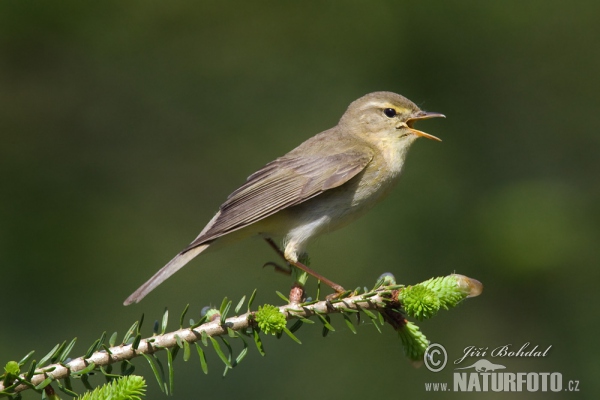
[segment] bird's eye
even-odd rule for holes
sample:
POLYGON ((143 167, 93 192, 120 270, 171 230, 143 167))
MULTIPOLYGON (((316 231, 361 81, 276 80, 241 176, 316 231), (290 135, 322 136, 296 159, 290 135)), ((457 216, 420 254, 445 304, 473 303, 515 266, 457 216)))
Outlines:
POLYGON ((384 110, 384 114, 389 118, 394 118, 392 117, 396 116, 396 110, 392 108, 387 108, 385 109, 384 110))

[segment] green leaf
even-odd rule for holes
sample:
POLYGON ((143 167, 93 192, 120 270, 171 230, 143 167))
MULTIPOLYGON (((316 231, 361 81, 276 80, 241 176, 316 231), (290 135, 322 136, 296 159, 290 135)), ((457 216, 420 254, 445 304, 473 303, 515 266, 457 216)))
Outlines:
POLYGON ((376 322, 378 321, 372 320, 372 325, 377 329, 379 333, 382 333, 381 328, 380 328, 378 323, 376 322))
POLYGON ((66 345, 66 341, 63 341, 63 342, 59 347, 51 358, 50 361, 52 363, 56 363, 60 355, 63 351, 66 345))
POLYGON ((74 376, 78 376, 82 375, 87 374, 93 370, 94 370, 95 366, 95 363, 91 362, 83 369, 75 372, 72 372, 71 375, 74 376))
POLYGON ((158 384, 162 392, 165 393, 166 389, 165 384, 162 379, 156 364, 157 359, 146 354, 142 354, 142 355, 148 362, 154 374, 158 384))
POLYGON ((186 314, 189 308, 189 302, 185 307, 180 317, 180 329, 183 329, 183 322, 186 314))
POLYGON ((143 312, 140 318, 139 323, 137 325, 137 330, 136 328, 138 335, 140 332, 141 328, 144 321, 144 318, 145 316, 143 312))
POLYGON ((63 379, 64 385, 62 386, 68 390, 74 391, 73 390, 71 380, 69 376, 68 376, 63 379))
POLYGON ((253 330, 253 337, 257 348, 259 352, 262 356, 265 356, 265 352, 264 349, 258 330, 254 329, 253 330))
POLYGON ((166 307, 165 309, 162 320, 161 327, 161 335, 165 333, 167 329, 168 319, 168 310, 166 307))
POLYGON ((232 368, 230 361, 227 358, 221 349, 220 345, 219 344, 214 338, 209 336, 209 338, 212 343, 213 347, 215 350, 220 359, 224 362, 227 367, 232 368))
POLYGON ((135 370, 135 365, 130 362, 127 362, 127 366, 125 370, 124 371, 123 375, 125 376, 133 374, 133 373, 135 370))
POLYGON ((175 333, 175 337, 177 345, 181 348, 183 347, 183 343, 184 341, 176 334, 175 333))
POLYGON ((34 376, 36 368, 38 368, 39 364, 37 364, 35 360, 31 363, 29 370, 25 376, 25 380, 30 381, 31 381, 32 377, 34 376))
POLYGON ((255 289, 250 297, 250 298, 248 302, 248 312, 252 311, 251 310, 251 306, 255 298, 257 293, 257 289, 255 289))
POLYGON ((174 347, 170 350, 172 351, 173 360, 175 360, 179 352, 180 348, 181 347, 174 347))
POLYGON ((109 367, 111 367, 111 365, 108 365, 105 369, 103 365, 102 367, 101 365, 100 370, 101 371, 103 375, 110 379, 111 378, 113 379, 121 377, 121 375, 116 374, 112 374, 112 369, 109 370, 108 366, 109 367))
POLYGON ((284 327, 283 330, 289 337, 297 343, 300 344, 302 344, 300 340, 286 327, 284 327))
MULTIPOLYGON (((231 346, 227 340, 222 336, 219 336, 219 337, 223 342, 227 348, 228 350, 228 354, 227 358, 230 362, 231 363, 232 358, 233 350, 231 346)), ((232 366, 233 368, 233 365, 232 366)))
POLYGON ((298 330, 303 324, 302 320, 298 319, 292 326, 293 327, 289 328, 289 331, 293 333, 294 332, 298 330))
POLYGON ((200 359, 201 367, 204 373, 204 374, 208 374, 208 369, 205 354, 203 350, 197 342, 195 344, 200 359))
POLYGON ((111 379, 110 375, 111 375, 113 369, 113 365, 112 364, 108 364, 107 366, 106 364, 106 369, 104 366, 100 366, 100 372, 105 376, 105 380, 106 379, 108 383, 111 379))
POLYGON ((225 366, 224 369, 222 376, 225 377, 227 373, 230 369, 228 366, 225 366))
POLYGON ((58 364, 59 363, 63 363, 67 358, 69 354, 72 350, 77 340, 77 338, 74 338, 64 349, 60 355, 57 359, 58 364))
POLYGON ((232 304, 232 301, 228 301, 225 306, 224 309, 222 305, 220 312, 220 322, 222 326, 225 326, 226 322, 226 319, 229 312, 230 308, 232 304))
MULTIPOLYGON (((35 386, 31 383, 30 379, 25 380, 20 377, 16 377, 16 380, 14 384, 9 387, 11 388, 15 388, 18 383, 21 384, 25 385, 30 388, 35 390, 35 386)), ((6 388, 4 389, 8 389, 10 388, 6 388)))
POLYGON ((40 390, 44 388, 50 384, 53 380, 53 378, 49 377, 46 378, 46 379, 37 385, 35 386, 35 390, 40 390))
POLYGON ((328 330, 332 331, 336 331, 335 330, 330 324, 330 317, 327 315, 324 316, 322 315, 317 314, 323 323, 325 328, 328 330))
POLYGON ((315 322, 310 319, 305 318, 303 317, 297 316, 298 319, 304 323, 309 324, 314 324, 315 322))
POLYGON ((69 389, 65 387, 61 384, 60 380, 58 380, 56 381, 58 389, 69 396, 74 397, 78 397, 78 394, 69 389))
MULTIPOLYGON (((297 313, 298 314, 302 315, 305 311, 303 309, 299 309, 287 308, 286 306, 285 311, 294 315, 295 317, 297 313)), ((297 317, 301 318, 300 316, 297 317)))
POLYGON ((82 375, 81 378, 81 380, 83 384, 86 389, 91 391, 93 388, 89 382, 89 378, 88 375, 82 375))
POLYGON ((183 359, 186 363, 189 360, 191 351, 190 350, 190 345, 187 341, 183 341, 184 351, 183 359))
POLYGON ((357 334, 357 331, 349 317, 345 314, 342 314, 344 318, 347 325, 351 331, 355 334, 357 334))
POLYGON ((173 361, 174 359, 173 354, 173 350, 175 349, 171 349, 167 350, 167 364, 169 379, 170 394, 174 393, 174 372, 173 361))
POLYGON ((318 302, 320 298, 321 285, 321 281, 319 280, 317 280, 317 285, 316 300, 314 300, 318 302))
POLYGON ((157 365, 159 369, 164 382, 165 393, 170 395, 169 391, 165 377, 165 370, 161 361, 160 358, 156 357, 155 356, 155 360, 157 365))
POLYGON ((106 330, 101 336, 101 337, 94 342, 87 351, 83 357, 85 359, 86 359, 91 357, 93 353, 95 353, 104 341, 106 336, 106 330))
POLYGON ((100 339, 96 339, 96 340, 85 353, 85 355, 83 356, 83 360, 84 359, 90 358, 95 351, 98 350, 98 346, 100 346, 100 339))
POLYGON ((244 295, 241 299, 237 305, 234 310, 236 315, 240 312, 239 311, 243 305, 243 304, 245 300, 246 296, 244 295))
POLYGON ((194 329, 198 327, 204 323, 205 323, 208 318, 205 314, 198 322, 197 322, 191 325, 190 329, 194 329))
POLYGON ((110 347, 114 347, 116 343, 116 340, 118 335, 116 331, 111 335, 111 337, 109 339, 109 345, 110 347))
POLYGON ((132 348, 134 351, 137 350, 141 341, 141 337, 142 338, 140 333, 138 333, 135 338, 132 344, 132 348))
POLYGON ((60 345, 58 343, 52 350, 41 359, 37 366, 40 367, 41 367, 50 359, 54 356, 55 352, 59 349, 60 345))
POLYGON ((236 358, 233 364, 233 366, 235 366, 241 362, 246 355, 248 351, 248 345, 246 341, 243 337, 243 336, 236 332, 237 336, 238 337, 242 340, 243 344, 243 348, 239 355, 236 358))
POLYGON ((397 290, 405 287, 405 285, 399 284, 395 285, 393 285, 386 287, 390 290, 397 290))
POLYGON ((289 303, 289 299, 284 295, 281 292, 277 291, 276 292, 276 293, 281 299, 287 303, 289 303))
POLYGON ((377 318, 375 314, 369 310, 365 309, 360 309, 372 320, 376 320, 377 318))
POLYGON ((79 395, 73 391, 73 387, 71 384, 71 380, 69 377, 65 377, 67 378, 63 379, 64 384, 62 385, 61 386, 60 381, 56 381, 57 384, 59 389, 69 396, 75 397, 79 395))
POLYGON ((124 371, 125 371, 127 367, 127 363, 129 363, 129 360, 123 360, 120 365, 121 373, 123 375, 124 375, 124 371))
POLYGON ((222 316, 223 315, 225 311, 225 309, 228 303, 228 299, 226 296, 222 301, 221 306, 220 304, 219 312, 222 316))
POLYGON ((384 282, 384 275, 381 275, 377 281, 376 282, 372 290, 374 291, 375 290, 382 286, 384 282))
POLYGON ((137 330, 138 321, 136 321, 129 329, 126 333, 122 342, 124 344, 128 344, 129 341, 131 337, 137 330))
POLYGON ((18 362, 18 364, 20 367, 27 363, 32 357, 35 351, 32 351, 30 352, 18 362))
POLYGON ((206 331, 202 331, 201 336, 201 340, 204 345, 204 346, 208 346, 208 333, 207 335, 206 331))
MULTIPOLYGON (((220 336, 220 338, 226 346, 228 349, 228 353, 229 351, 228 357, 227 357, 231 364, 231 367, 227 366, 226 367, 223 373, 223 377, 225 377, 229 369, 234 368, 237 364, 237 358, 236 360, 232 362, 233 350, 231 346, 227 340, 224 337, 220 336)), ((235 331, 232 330, 228 328, 231 337, 237 337, 235 331)))

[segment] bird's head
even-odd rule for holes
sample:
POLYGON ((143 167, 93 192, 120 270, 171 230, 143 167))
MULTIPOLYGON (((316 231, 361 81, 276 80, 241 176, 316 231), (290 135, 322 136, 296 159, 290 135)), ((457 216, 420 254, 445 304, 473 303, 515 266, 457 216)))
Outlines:
POLYGON ((416 129, 412 126, 419 120, 445 116, 439 113, 422 111, 419 107, 407 98, 392 92, 375 92, 366 95, 351 103, 341 119, 339 125, 343 130, 368 140, 395 139, 404 141, 409 144, 419 137, 423 137, 440 141, 441 139, 416 129))

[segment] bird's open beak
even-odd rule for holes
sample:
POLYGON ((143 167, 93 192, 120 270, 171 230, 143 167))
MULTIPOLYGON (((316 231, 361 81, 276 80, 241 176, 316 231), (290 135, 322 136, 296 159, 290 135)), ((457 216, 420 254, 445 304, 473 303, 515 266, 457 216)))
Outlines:
POLYGON ((430 139, 441 141, 439 138, 413 128, 413 124, 417 121, 425 119, 434 118, 440 117, 445 118, 444 114, 433 112, 419 111, 406 121, 406 125, 412 132, 418 136, 424 137, 430 139))

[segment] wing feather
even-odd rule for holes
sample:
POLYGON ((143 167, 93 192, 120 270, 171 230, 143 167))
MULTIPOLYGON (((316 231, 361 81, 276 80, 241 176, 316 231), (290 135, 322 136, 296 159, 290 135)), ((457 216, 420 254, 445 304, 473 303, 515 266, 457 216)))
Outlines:
POLYGON ((309 156, 295 157, 289 154, 266 165, 261 169, 248 177, 247 181, 239 188, 232 193, 222 205, 218 215, 210 227, 194 241, 190 244, 189 249, 265 218, 281 210, 301 203, 327 190, 340 186, 362 171, 372 159, 370 152, 364 152, 349 151, 343 153, 321 156, 309 156))

